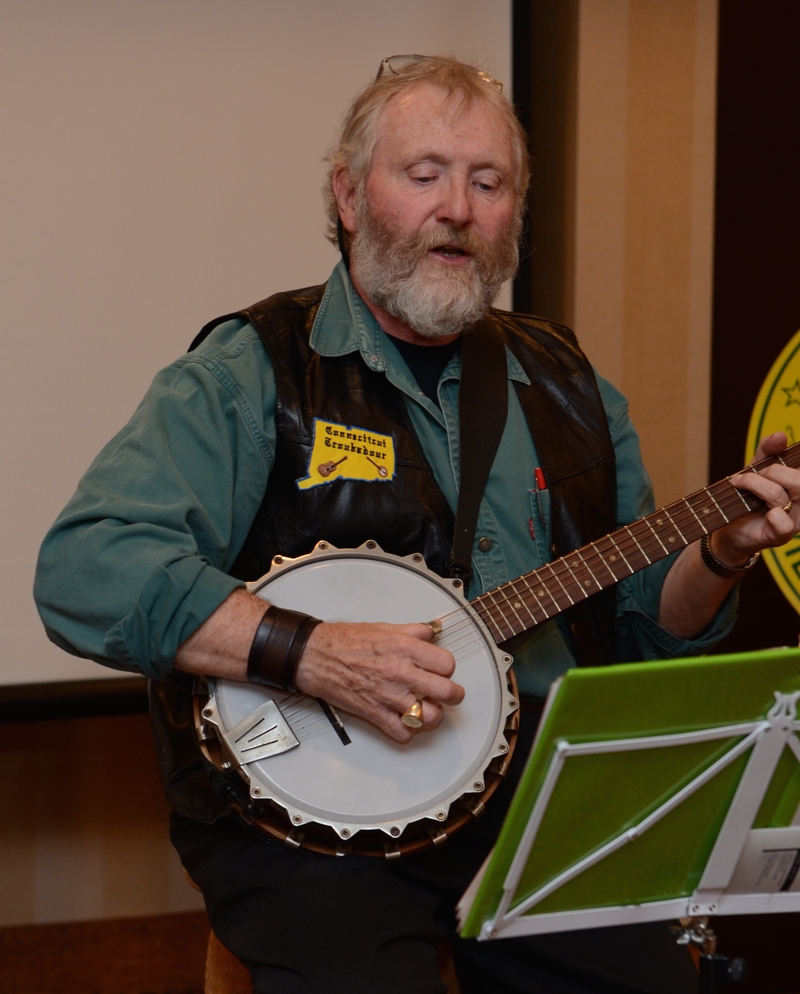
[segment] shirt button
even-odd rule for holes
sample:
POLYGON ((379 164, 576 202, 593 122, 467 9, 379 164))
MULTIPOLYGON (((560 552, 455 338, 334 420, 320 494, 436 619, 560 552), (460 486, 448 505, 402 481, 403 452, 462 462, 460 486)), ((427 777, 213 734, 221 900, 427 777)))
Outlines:
POLYGON ((481 552, 487 552, 491 550, 493 544, 491 539, 487 537, 482 537, 478 543, 478 547, 481 552))
POLYGON ((376 354, 372 354, 369 358, 372 363, 376 363, 377 364, 379 360, 377 355, 376 354))

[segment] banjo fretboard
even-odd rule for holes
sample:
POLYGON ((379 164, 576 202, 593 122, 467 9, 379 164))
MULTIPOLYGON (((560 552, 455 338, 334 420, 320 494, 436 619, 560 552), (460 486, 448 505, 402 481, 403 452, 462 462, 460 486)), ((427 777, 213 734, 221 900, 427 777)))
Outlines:
MULTIPOLYGON (((763 509, 764 503, 750 492, 737 489, 726 478, 645 517, 474 599, 471 603, 497 642, 501 643, 538 625, 588 597, 639 571, 749 512, 763 509)), ((800 467, 800 443, 796 443, 777 456, 769 457, 746 468, 746 472, 757 472, 777 462, 792 468, 800 467)))

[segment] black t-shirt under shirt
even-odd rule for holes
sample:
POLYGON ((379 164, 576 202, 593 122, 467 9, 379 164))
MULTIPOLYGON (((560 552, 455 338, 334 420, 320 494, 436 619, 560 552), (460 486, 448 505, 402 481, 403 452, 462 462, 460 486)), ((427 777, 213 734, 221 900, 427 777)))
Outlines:
POLYGON ((444 345, 418 345, 390 336, 393 343, 411 371, 423 393, 439 407, 438 392, 438 384, 444 370, 460 344, 460 337, 444 345))

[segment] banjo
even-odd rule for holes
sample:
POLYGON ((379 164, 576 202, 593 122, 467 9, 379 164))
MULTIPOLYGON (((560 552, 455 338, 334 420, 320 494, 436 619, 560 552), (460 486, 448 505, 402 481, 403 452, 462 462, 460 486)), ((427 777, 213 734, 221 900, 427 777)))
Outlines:
MULTIPOLYGON (((248 585, 249 591, 277 605, 329 620, 405 623, 434 617, 435 644, 452 651, 457 663, 454 677, 467 691, 461 706, 447 708, 438 728, 417 733, 408 744, 397 744, 364 719, 338 712, 322 700, 247 683, 219 679, 198 683, 194 697, 195 733, 203 754, 216 768, 241 777, 257 810, 256 827, 289 845, 339 855, 354 853, 395 858, 446 842, 448 836, 480 814, 506 773, 517 735, 519 703, 509 655, 498 646, 748 512, 763 509, 763 501, 749 492, 736 489, 727 478, 467 602, 461 579, 443 578, 429 570, 420 554, 402 557, 386 553, 370 540, 353 550, 340 550, 321 540, 310 554, 292 559, 276 555, 269 573, 248 585)), ((799 443, 748 468, 752 473, 776 462, 793 467, 800 465, 799 443)))

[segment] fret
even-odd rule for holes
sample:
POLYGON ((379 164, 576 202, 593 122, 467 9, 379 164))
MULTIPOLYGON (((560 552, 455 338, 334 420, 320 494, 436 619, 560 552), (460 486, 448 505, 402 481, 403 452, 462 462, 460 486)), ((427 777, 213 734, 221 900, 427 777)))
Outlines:
MULTIPOLYGON (((548 582, 543 578, 541 578, 542 589, 552 601, 555 608, 555 613, 559 613, 562 609, 550 588, 548 582)), ((539 592, 537 596, 541 599, 543 593, 539 592)))
POLYGON ((715 522, 714 510, 709 506, 709 502, 714 503, 709 490, 702 490, 685 498, 706 534, 721 526, 722 520, 715 522), (699 514, 695 508, 696 506, 703 514, 699 514))
POLYGON ((646 560, 649 565, 653 562, 647 555, 642 547, 633 534, 629 526, 625 525, 625 529, 639 550, 646 560))
POLYGON ((605 543, 605 550, 604 555, 607 563, 613 563, 615 567, 607 566, 614 577, 614 582, 618 582, 629 574, 630 567, 624 559, 614 540, 614 535, 606 535, 604 538, 600 539, 598 544, 605 543))
POLYGON ((641 550, 642 555, 648 563, 658 561, 663 555, 662 551, 663 547, 657 534, 655 534, 651 525, 645 518, 628 526, 631 530, 633 539, 641 550))
POLYGON ((511 636, 506 634, 501 626, 499 621, 490 614, 489 614, 487 623, 491 631, 494 629, 493 637, 498 644, 503 642, 511 636))
MULTIPOLYGON (((739 498, 749 512, 751 509, 744 496, 742 492, 736 488, 731 484, 731 486, 734 492, 739 498)), ((729 483, 731 478, 727 478, 729 483)))
POLYGON ((581 553, 581 550, 576 550, 576 556, 578 556, 582 564, 588 572, 592 580, 584 580, 584 587, 589 588, 592 582, 596 585, 598 589, 603 589, 601 584, 597 579, 591 567, 585 558, 581 553))
MULTIPOLYGON (((503 594, 501 604, 505 603, 511 610, 518 623, 522 626, 522 630, 525 630, 525 626, 516 609, 515 605, 507 595, 503 594)), ((503 587, 496 589, 495 593, 502 593, 503 587)), ((498 605, 501 611, 503 611, 502 606, 498 605)), ((505 612, 503 612, 503 613, 505 617, 505 612)))
MULTIPOLYGON (((690 543, 686 538, 681 530, 675 522, 672 516, 671 516, 665 507, 662 512, 669 518, 670 522, 678 533, 683 541, 684 545, 688 545, 690 543)), ((668 540, 673 541, 672 537, 668 540)))
MULTIPOLYGON (((495 601, 494 591, 489 591, 483 596, 492 598, 492 607, 498 609, 503 622, 509 629, 512 635, 517 634, 513 626, 508 620, 501 606, 495 601)), ((507 638, 511 636, 504 636, 507 638)))
POLYGON ((476 606, 481 617, 484 622, 490 630, 494 629, 493 636, 497 642, 503 641, 507 638, 498 620, 492 613, 492 606, 486 598, 492 594, 491 590, 488 594, 484 594, 473 602, 476 606))
POLYGON ((586 570, 591 574, 579 550, 575 550, 563 558, 569 572, 569 577, 570 581, 573 586, 573 592, 576 596, 580 595, 580 599, 591 596, 584 588, 587 583, 591 588, 592 582, 582 580, 586 570))
POLYGON ((515 608, 524 607, 531 619, 536 623, 539 621, 524 597, 524 594, 520 594, 517 590, 515 585, 519 580, 525 578, 518 578, 505 585, 512 589, 516 598, 518 598, 517 602, 511 605, 515 608))
POLYGON ((749 512, 753 510, 747 502, 747 499, 742 491, 734 487, 733 490, 736 495, 739 499, 744 505, 749 512))
POLYGON ((564 586, 554 568, 552 563, 545 564, 549 568, 552 575, 557 581, 561 587, 570 602, 570 605, 574 605, 575 603, 567 590, 564 586))
POLYGON ((724 519, 726 523, 730 523, 730 520, 725 513, 716 500, 711 492, 711 488, 709 488, 708 493, 710 497, 717 509, 724 519))
POLYGON ((550 599, 556 605, 556 614, 560 614, 564 610, 558 602, 555 597, 552 590, 550 589, 550 585, 544 577, 541 577, 542 586, 550 599))
MULTIPOLYGON (((649 517, 655 518, 655 522, 663 531, 663 526, 666 524, 670 525, 680 534, 671 519, 666 508, 661 509, 649 517), (657 514, 666 515, 666 523, 664 517, 656 517, 657 514)), ((674 548, 670 549, 659 537, 659 541, 668 554, 670 554, 676 550, 674 548)), ((668 543, 675 543, 675 536, 672 535, 667 538, 668 543)))
MULTIPOLYGON (((526 630, 527 626, 522 620, 516 608, 521 608, 524 606, 522 601, 519 599, 512 600, 510 596, 504 594, 505 603, 509 605, 521 627, 522 631, 526 630)), ((504 586, 511 586, 513 587, 512 583, 504 586)), ((499 589, 504 592, 504 587, 499 589)), ((516 597, 516 591, 514 591, 515 599, 516 597)))
POLYGON ((747 506, 749 511, 758 510, 763 504, 763 500, 750 492, 743 492, 737 490, 737 492, 747 506))
POLYGON ((488 615, 489 622, 496 632, 494 636, 495 640, 499 643, 502 642, 511 637, 514 633, 512 628, 510 634, 504 630, 504 625, 508 627, 503 619, 502 625, 501 620, 496 617, 489 610, 488 615))
POLYGON ((656 538, 664 551, 665 554, 669 554, 668 550, 661 539, 659 533, 653 526, 650 521, 650 516, 642 519, 647 523, 653 534, 656 538))
MULTIPOLYGON (((541 589, 546 593, 555 606, 555 614, 560 613, 561 609, 556 600, 551 593, 547 584, 544 580, 540 578, 541 589)), ((547 610, 541 602, 541 593, 538 593, 531 587, 526 575, 522 578, 526 583, 535 597, 537 597, 537 602, 542 608, 548 619, 552 616, 547 610)))
MULTIPOLYGON (((599 557, 603 565, 612 577, 612 582, 617 582, 617 577, 611 569, 602 553, 599 551, 595 542, 590 543, 591 547, 599 557)), ((598 583, 599 587, 601 585, 598 583)))
MULTIPOLYGON (((608 537, 621 557, 625 564, 629 569, 631 574, 636 572, 630 564, 622 551, 612 535, 606 537, 608 537)), ((610 557, 611 561, 615 561, 615 557, 613 555, 610 557)))
POLYGON ((488 627, 492 635, 496 642, 504 641, 505 637, 499 625, 492 615, 488 604, 483 603, 485 595, 475 599, 472 603, 484 624, 488 627))
POLYGON ((687 498, 683 498, 683 503, 687 506, 694 517, 702 529, 705 534, 709 533, 708 529, 705 526, 700 518, 696 513, 689 503, 687 498))
POLYGON ((564 562, 569 572, 569 578, 576 588, 582 592, 583 583, 580 572, 582 568, 585 568, 585 564, 580 555, 579 550, 575 550, 564 556, 564 562), (572 561, 569 560, 572 556, 572 561))

